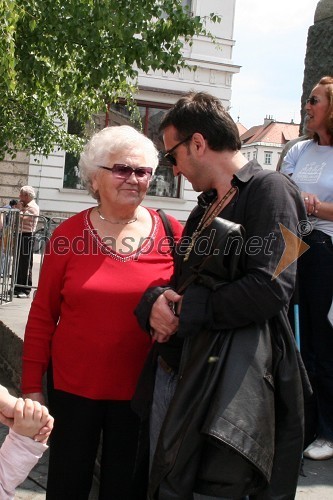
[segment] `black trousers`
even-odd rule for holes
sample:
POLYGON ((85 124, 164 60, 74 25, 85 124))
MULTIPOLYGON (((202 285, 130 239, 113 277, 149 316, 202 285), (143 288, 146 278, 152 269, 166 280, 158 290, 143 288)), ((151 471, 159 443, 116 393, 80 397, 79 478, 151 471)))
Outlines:
POLYGON ((49 393, 49 404, 50 412, 55 418, 54 430, 51 435, 48 479, 46 500, 87 500, 92 484, 95 461, 102 432, 102 451, 100 469, 100 485, 99 500, 146 500, 148 472, 148 455, 140 456, 139 449, 139 444, 143 431, 139 419, 130 407, 130 401, 120 401, 92 400, 57 390, 51 389, 49 393))
POLYGON ((33 233, 31 232, 20 233, 20 249, 18 257, 18 268, 16 280, 16 283, 21 286, 15 288, 14 293, 18 293, 22 292, 28 295, 30 293, 32 285, 32 278, 33 256, 33 233))
POLYGON ((310 245, 310 249, 301 256, 298 264, 300 307, 300 327, 301 353, 314 390, 314 399, 316 415, 313 423, 317 434, 333 442, 333 328, 327 317, 332 302, 333 290, 333 245, 330 237, 321 231, 314 230, 310 235, 304 238, 305 242, 310 245))

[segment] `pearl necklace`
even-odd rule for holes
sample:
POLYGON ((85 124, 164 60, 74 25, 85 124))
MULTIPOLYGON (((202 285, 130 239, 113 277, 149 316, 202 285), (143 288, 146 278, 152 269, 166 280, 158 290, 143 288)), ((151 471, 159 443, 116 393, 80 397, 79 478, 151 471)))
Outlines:
POLYGON ((211 223, 214 219, 221 211, 227 199, 234 194, 237 189, 236 187, 232 186, 226 194, 222 198, 217 204, 215 208, 210 212, 212 206, 217 200, 217 198, 212 201, 207 207, 201 219, 200 220, 196 229, 193 233, 191 237, 191 241, 186 251, 183 259, 185 262, 188 261, 190 254, 194 247, 197 240, 202 233, 211 223))
POLYGON ((134 217, 134 218, 130 220, 125 222, 117 221, 112 221, 104 217, 101 213, 98 207, 97 210, 97 211, 99 215, 99 218, 104 221, 114 224, 125 225, 133 223, 137 221, 137 217, 134 217))

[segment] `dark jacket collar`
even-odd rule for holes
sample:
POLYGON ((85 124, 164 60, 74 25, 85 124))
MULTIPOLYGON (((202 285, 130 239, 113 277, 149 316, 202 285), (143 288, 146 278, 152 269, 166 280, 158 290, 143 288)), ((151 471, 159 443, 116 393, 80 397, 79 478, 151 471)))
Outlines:
MULTIPOLYGON (((247 163, 238 171, 234 174, 232 179, 231 184, 236 186, 240 186, 241 184, 245 184, 250 181, 257 172, 262 170, 262 168, 258 162, 254 159, 247 163)), ((207 207, 211 202, 213 202, 217 195, 217 191, 214 189, 201 193, 198 197, 198 205, 203 208, 207 207)))
POLYGON ((258 172, 263 170, 259 163, 254 159, 247 163, 239 170, 233 175, 232 185, 240 186, 241 184, 245 184, 251 180, 258 172))

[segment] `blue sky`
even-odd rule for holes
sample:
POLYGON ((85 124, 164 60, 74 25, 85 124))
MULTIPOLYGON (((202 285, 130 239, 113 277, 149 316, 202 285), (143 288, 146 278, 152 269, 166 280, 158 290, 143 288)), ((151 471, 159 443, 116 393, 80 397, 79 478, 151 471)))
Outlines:
POLYGON ((241 66, 240 73, 233 75, 231 106, 230 113, 235 121, 239 115, 241 123, 247 128, 262 124, 266 115, 271 115, 278 121, 289 121, 293 119, 296 124, 300 122, 300 103, 304 71, 304 62, 308 29, 313 23, 314 15, 318 0, 236 0, 236 6, 234 32, 235 45, 233 51, 233 62, 241 66))

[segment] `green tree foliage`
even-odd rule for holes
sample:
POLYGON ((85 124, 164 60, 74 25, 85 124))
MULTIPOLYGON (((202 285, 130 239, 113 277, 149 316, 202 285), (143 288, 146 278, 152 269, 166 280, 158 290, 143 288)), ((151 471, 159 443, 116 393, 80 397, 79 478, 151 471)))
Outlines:
MULTIPOLYGON (((120 97, 131 97, 137 81, 137 71, 160 70, 175 72, 185 65, 181 52, 184 42, 190 42, 194 35, 205 34, 205 19, 190 15, 179 0, 0 0, 0 159, 7 153, 14 155, 16 150, 27 149, 34 153, 49 154, 56 143, 68 151, 77 152, 80 145, 80 139, 64 132, 63 119, 65 113, 73 117, 82 124, 88 121, 92 114, 106 109, 107 103, 114 102, 120 97)), ((211 13, 210 19, 216 22, 218 17, 211 13)))

